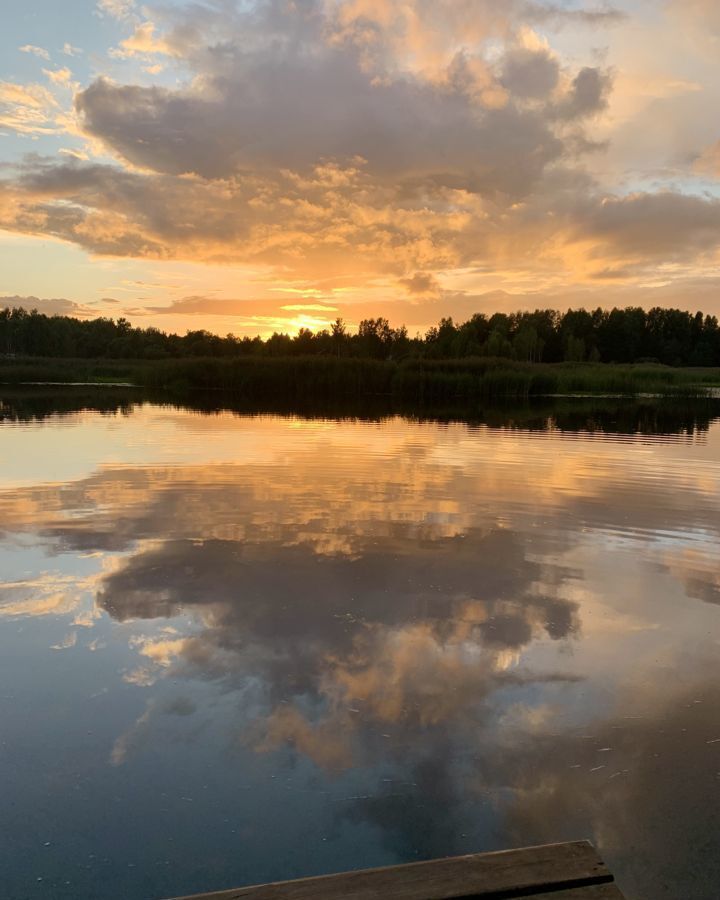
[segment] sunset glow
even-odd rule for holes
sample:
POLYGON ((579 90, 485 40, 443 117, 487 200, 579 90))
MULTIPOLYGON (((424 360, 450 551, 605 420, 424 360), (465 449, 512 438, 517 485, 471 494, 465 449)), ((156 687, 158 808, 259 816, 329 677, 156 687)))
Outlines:
POLYGON ((720 312, 720 135, 716 119, 720 90, 716 75, 720 9, 714 0, 618 0, 613 5, 582 0, 408 0, 212 0, 142 4, 133 0, 84 0, 68 5, 32 0, 3 24, 0 82, 0 303, 80 316, 127 316, 134 324, 181 332, 199 328, 239 335, 326 328, 338 315, 351 324, 379 314, 415 333, 444 317, 539 307, 657 305, 720 312))

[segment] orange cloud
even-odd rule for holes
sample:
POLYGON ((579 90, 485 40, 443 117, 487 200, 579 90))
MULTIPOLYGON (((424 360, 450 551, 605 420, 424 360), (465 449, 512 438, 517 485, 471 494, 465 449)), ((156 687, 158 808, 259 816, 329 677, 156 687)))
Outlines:
MULTIPOLYGON (((652 114, 652 102, 673 103, 670 128, 688 102, 709 102, 701 72, 647 70, 641 59, 629 74, 622 58, 612 67, 591 56, 572 61, 553 44, 556 31, 618 25, 632 35, 639 24, 611 6, 571 8, 549 3, 442 0, 430 9, 418 2, 317 2, 310 16, 295 4, 196 8, 190 5, 155 11, 149 22, 131 0, 102 0, 97 9, 125 31, 112 54, 128 61, 125 83, 102 76, 76 89, 73 112, 63 113, 53 94, 37 85, 0 84, 0 124, 33 138, 62 130, 85 138, 88 146, 49 158, 34 157, 5 170, 0 186, 0 225, 5 231, 61 240, 97 256, 264 268, 277 287, 335 281, 366 292, 380 312, 406 302, 410 317, 420 320, 416 308, 433 298, 444 313, 465 308, 461 298, 501 290, 516 297, 612 281, 618 286, 660 286, 700 277, 718 259, 717 200, 685 190, 679 181, 651 187, 643 175, 633 187, 604 173, 606 149, 620 128, 632 128, 635 115, 664 122, 667 117, 652 114), (148 83, 147 75, 156 75, 158 53, 185 76, 170 84, 148 83), (615 101, 614 76, 622 88, 615 101)), ((237 324, 242 330, 296 327, 299 323, 281 312, 330 313, 336 309, 266 310, 264 298, 237 324)), ((699 156, 672 140, 677 167, 711 174, 717 168, 712 147, 699 156)), ((695 22, 710 7, 702 0, 667 7, 695 22)), ((71 83, 69 69, 47 70, 58 90, 71 83)), ((313 305, 334 306, 336 297, 323 293, 313 305)), ((693 149, 709 142, 687 137, 693 149)), ((141 314, 145 301, 126 306, 141 314)))
POLYGON ((702 174, 707 174, 716 177, 720 177, 720 140, 704 150, 697 159, 695 163, 696 170, 702 174))
POLYGON ((0 85, 0 126, 22 134, 52 134, 58 130, 55 121, 58 104, 52 94, 43 85, 33 84, 17 84, 12 82, 2 81, 0 85))

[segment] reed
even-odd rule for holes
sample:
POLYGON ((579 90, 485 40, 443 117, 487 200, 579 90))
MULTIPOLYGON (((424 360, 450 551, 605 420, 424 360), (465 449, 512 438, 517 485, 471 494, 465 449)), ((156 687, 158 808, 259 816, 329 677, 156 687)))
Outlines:
POLYGON ((406 403, 425 404, 567 394, 614 394, 631 396, 643 393, 702 397, 711 387, 720 386, 720 368, 677 368, 655 364, 529 363, 484 357, 449 360, 412 358, 400 361, 326 356, 286 357, 193 358, 174 360, 132 360, 0 359, 0 382, 16 384, 26 382, 81 382, 90 383, 127 382, 148 388, 179 393, 186 391, 225 391, 247 399, 276 399, 327 402, 342 398, 384 396, 406 403))

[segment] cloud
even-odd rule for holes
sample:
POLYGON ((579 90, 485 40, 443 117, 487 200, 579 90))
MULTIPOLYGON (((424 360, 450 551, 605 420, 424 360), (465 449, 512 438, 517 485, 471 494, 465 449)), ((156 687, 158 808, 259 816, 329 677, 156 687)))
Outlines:
POLYGON ((709 566, 701 553, 687 547, 667 550, 663 553, 658 554, 658 566, 661 571, 669 572, 683 584, 687 596, 714 605, 720 605, 720 577, 713 567, 709 566))
POLYGON ((75 56, 79 55, 83 53, 82 49, 71 44, 67 42, 64 43, 61 51, 64 55, 71 56, 75 56))
POLYGON ((99 78, 75 95, 79 127, 122 161, 119 165, 29 159, 0 185, 0 222, 7 230, 53 235, 101 255, 263 264, 292 277, 341 276, 359 286, 382 276, 415 296, 440 297, 435 284, 423 291, 416 276, 473 264, 505 266, 511 245, 517 266, 538 258, 537 246, 557 242, 556 226, 537 205, 551 203, 548 179, 557 184, 579 179, 572 171, 592 143, 582 122, 604 109, 612 79, 606 71, 588 66, 575 72, 562 65, 525 26, 523 4, 443 3, 426 20, 412 4, 375 5, 361 1, 340 6, 312 2, 301 8, 262 3, 254 7, 187 7, 157 12, 157 23, 139 22, 120 46, 120 53, 146 55, 162 52, 180 59, 193 76, 175 88, 121 83, 99 78), (503 40, 500 54, 486 52, 486 41, 503 40), (532 221, 524 221, 525 204, 532 204, 532 221))
POLYGON ((620 197, 610 197, 585 209, 577 228, 579 237, 591 239, 600 243, 599 255, 643 260, 662 259, 681 259, 716 250, 720 241, 720 200, 703 196, 694 196, 671 191, 664 191, 655 194, 641 193, 620 197))
POLYGON ((226 180, 212 180, 195 176, 147 175, 98 164, 54 163, 34 158, 17 169, 17 178, 0 183, 0 223, 9 230, 55 235, 99 254, 202 260, 209 262, 255 262, 277 267, 302 278, 337 277, 366 280, 379 274, 409 277, 413 271, 439 269, 486 260, 504 264, 510 251, 515 265, 539 259, 537 243, 557 238, 559 219, 539 218, 537 203, 509 207, 503 197, 482 199, 473 190, 497 191, 500 186, 522 188, 498 157, 496 169, 477 176, 478 182, 463 189, 452 185, 449 175, 397 184, 379 182, 361 161, 344 167, 326 162, 303 175, 285 170, 226 180))
POLYGON ((168 174, 193 174, 208 178, 228 178, 250 168, 255 174, 285 169, 304 173, 324 159, 346 161, 361 159, 372 176, 428 180, 431 184, 482 193, 503 192, 515 197, 529 191, 547 165, 561 156, 562 143, 539 114, 510 106, 477 114, 468 100, 425 85, 399 82, 378 86, 362 76, 347 57, 338 52, 325 62, 310 68, 301 60, 278 60, 271 72, 264 68, 230 80, 207 80, 202 91, 178 91, 155 87, 122 86, 100 79, 78 95, 75 102, 85 130, 137 166, 168 174), (313 108, 309 113, 303 99, 313 96, 313 108))
POLYGON ((48 315, 64 315, 83 318, 98 314, 91 307, 65 298, 39 298, 35 296, 17 295, 0 296, 0 308, 23 308, 27 311, 35 310, 48 315))
POLYGON ((48 51, 41 47, 30 44, 27 44, 18 48, 22 52, 32 54, 46 60, 50 60, 50 55, 48 51))
POLYGON ((503 84, 514 95, 524 98, 542 99, 551 94, 559 83, 560 67, 557 59, 544 49, 538 50, 520 46, 510 50, 504 58, 501 79, 503 84))
MULTIPOLYGON (((618 807, 629 835, 649 809, 642 799, 662 790, 668 744, 677 738, 682 752, 700 742, 693 780, 711 784, 709 733, 718 716, 682 711, 700 697, 715 711, 714 698, 699 685, 675 703, 661 678, 647 679, 647 668, 669 644, 688 652, 704 685, 716 684, 716 648, 702 642, 679 609, 687 601, 700 616, 718 608, 691 600, 698 576, 716 585, 717 473, 706 466, 692 477, 678 472, 677 460, 705 438, 688 425, 680 446, 669 446, 663 422, 651 423, 665 435, 665 450, 639 436, 637 423, 622 404, 609 406, 604 418, 594 404, 566 412, 565 427, 626 428, 638 452, 628 452, 628 440, 562 441, 562 453, 527 454, 527 424, 513 409, 489 427, 425 424, 410 435, 404 427, 338 428, 331 421, 305 422, 297 453, 288 461, 287 434, 298 421, 188 415, 162 410, 166 430, 182 429, 188 440, 176 442, 180 458, 141 466, 109 465, 71 482, 2 491, 3 529, 17 541, 26 533, 39 535, 48 554, 111 546, 123 555, 97 581, 98 607, 122 624, 137 660, 122 676, 140 692, 155 681, 166 693, 174 681, 189 691, 199 710, 224 705, 213 717, 225 742, 274 754, 273 765, 307 761, 330 773, 364 770, 369 783, 364 800, 335 797, 338 820, 373 822, 394 851, 416 838, 415 806, 427 831, 421 849, 463 852, 460 835, 477 842, 477 804, 493 798, 493 824, 520 845, 523 833, 553 841, 556 825, 606 841, 613 850, 618 807), (667 537, 691 528, 693 553, 671 560, 667 537), (596 772, 598 749, 611 746, 619 758, 612 771, 596 772), (214 464, 195 465, 197 447, 213 446, 214 464), (431 828, 445 797, 454 812, 431 828), (177 632, 161 632, 162 618, 176 618, 177 632), (618 698, 619 714, 607 710, 608 699, 618 698), (632 768, 633 794, 626 775, 609 776, 632 768), (617 553, 617 534, 631 547, 617 553), (388 467, 388 453, 401 463, 388 467)), ((192 704, 153 705, 114 745, 114 764, 193 732, 192 704)), ((534 442, 557 442, 560 414, 533 411, 545 431, 534 442)), ((665 833, 655 828, 642 847, 646 854, 665 833)), ((662 672, 687 670, 673 658, 662 672)))
POLYGON ((720 140, 705 149, 695 160, 695 169, 701 174, 712 176, 716 178, 720 177, 720 140))
MULTIPOLYGON (((121 41, 119 47, 110 51, 110 57, 124 59, 136 56, 147 56, 155 54, 173 55, 174 51, 171 45, 155 35, 155 24, 149 21, 140 23, 136 26, 132 35, 121 41)), ((159 71, 158 67, 149 67, 159 71)))
POLYGON ((132 20, 136 8, 136 4, 135 0, 97 0, 97 10, 100 15, 106 15, 121 21, 132 20))
POLYGON ((59 643, 52 645, 50 649, 59 650, 70 649, 76 646, 77 642, 77 632, 74 631, 67 634, 59 643))
MULTIPOLYGON (((42 571, 32 578, 14 581, 8 580, 0 584, 0 619, 14 619, 57 617, 64 617, 74 614, 72 624, 91 628, 100 614, 95 605, 87 606, 88 597, 92 597, 98 581, 95 575, 81 577, 66 574, 56 571, 42 571)), ((55 649, 62 649, 66 646, 74 646, 76 635, 72 642, 55 649)))
POLYGON ((57 153, 62 156, 67 156, 79 160, 85 161, 89 159, 89 154, 85 151, 74 148, 60 148, 57 153))
POLYGON ((336 770, 348 768, 352 763, 351 743, 347 734, 338 733, 336 722, 330 721, 311 724, 294 707, 280 707, 275 710, 263 721, 262 726, 245 738, 245 742, 253 742, 254 749, 258 752, 268 752, 289 745, 298 753, 304 755, 322 768, 336 770))
POLYGON ((57 237, 97 255, 262 266, 278 280, 343 279, 354 287, 386 285, 383 302, 401 302, 403 289, 416 304, 449 298, 434 285, 423 291, 417 274, 445 285, 445 274, 463 271, 509 293, 572 284, 587 285, 621 272, 626 283, 642 284, 672 242, 672 262, 690 276, 714 250, 711 202, 673 189, 609 189, 593 174, 604 147, 615 73, 603 65, 571 62, 550 47, 549 36, 556 27, 585 28, 620 22, 622 15, 608 6, 480 2, 387 2, 278 4, 267 1, 251 5, 215 3, 152 9, 152 21, 138 18, 134 3, 102 3, 101 11, 118 19, 126 33, 116 51, 151 71, 156 53, 170 57, 180 76, 172 86, 96 79, 75 93, 75 112, 58 124, 51 94, 27 96, 27 86, 10 86, 4 123, 28 134, 51 133, 61 126, 83 131, 95 153, 107 151, 116 162, 30 158, 7 170, 0 186, 0 224, 8 231, 57 237), (666 210, 671 221, 656 221, 666 210))
POLYGON ((571 25, 598 26, 612 26, 620 24, 627 20, 628 16, 624 11, 608 4, 601 4, 585 9, 571 9, 555 3, 544 3, 527 2, 525 6, 525 13, 530 22, 553 25, 560 27, 571 25))
POLYGON ((212 681, 226 691, 243 691, 249 679, 261 684, 264 713, 243 733, 243 742, 262 752, 287 747, 326 768, 346 768, 354 762, 354 735, 373 721, 386 728, 435 726, 461 716, 502 683, 517 683, 509 668, 530 643, 548 635, 553 641, 570 639, 580 625, 575 604, 535 596, 530 585, 539 572, 510 532, 470 533, 463 542, 449 541, 441 558, 401 538, 393 550, 368 550, 355 556, 329 555, 319 566, 309 546, 286 547, 273 541, 250 547, 231 541, 171 542, 135 556, 104 580, 99 605, 120 621, 191 615, 199 626, 186 638, 139 639, 133 643, 150 663, 129 674, 135 683, 147 684, 159 674, 212 681), (363 585, 361 604, 348 607, 343 584, 363 585), (297 583, 315 598, 311 607, 292 601, 297 583), (469 593, 481 582, 486 600, 468 600, 469 593), (400 548, 405 558, 401 577, 392 575, 400 548), (303 705, 309 701, 324 714, 308 718, 303 705), (385 599, 389 591, 395 599, 389 611, 385 599), (182 577, 173 576, 182 558, 182 577), (438 591, 418 587, 432 582, 438 591), (451 555, 453 566, 439 562, 451 555), (416 615, 420 600, 425 613, 416 615), (512 573, 505 565, 514 559, 512 573))
POLYGON ((136 646, 140 655, 149 659, 153 664, 162 668, 169 668, 172 664, 182 653, 185 647, 187 638, 167 638, 153 639, 141 638, 136 641, 131 641, 131 646, 136 646))
POLYGON ((619 861, 611 867, 628 894, 668 900, 684 895, 710 900, 714 895, 720 867, 716 860, 708 871, 704 842, 715 840, 719 828, 704 798, 716 775, 716 750, 711 742, 718 734, 717 706, 720 697, 712 676, 718 669, 708 658, 706 677, 662 689, 626 687, 612 711, 587 730, 557 735, 551 725, 532 731, 521 727, 479 760, 477 790, 504 789, 512 794, 506 821, 508 842, 544 843, 581 830, 594 840, 604 858, 619 861), (603 747, 611 748, 604 755, 597 751, 603 747), (668 770, 677 774, 668 779, 668 770), (559 833, 557 823, 565 823, 559 833))
POLYGON ((567 93, 557 104, 558 115, 565 119, 574 120, 581 119, 595 115, 607 107, 608 103, 608 97, 612 83, 612 75, 596 67, 583 67, 572 80, 570 89, 567 93))
POLYGON ((539 843, 584 834, 594 840, 634 893, 664 900, 684 896, 682 882, 704 900, 714 896, 718 865, 706 852, 717 840, 717 810, 705 800, 717 781, 718 657, 712 621, 716 607, 691 599, 698 575, 717 587, 718 473, 712 464, 686 469, 687 452, 712 453, 712 440, 678 416, 683 434, 670 439, 661 406, 593 403, 528 410, 544 433, 531 437, 523 414, 510 409, 486 427, 426 423, 409 430, 391 419, 382 427, 266 417, 198 416, 166 407, 158 411, 166 434, 182 434, 169 461, 166 447, 148 446, 159 461, 132 465, 112 463, 66 482, 2 490, 2 526, 17 544, 38 535, 47 555, 111 545, 123 554, 98 582, 100 607, 121 624, 139 664, 123 674, 139 707, 111 753, 115 766, 197 734, 202 716, 212 720, 212 753, 242 743, 247 772, 255 771, 247 747, 266 754, 261 771, 293 771, 292 789, 322 789, 321 808, 338 826, 372 828, 386 852, 435 856, 497 843, 539 843), (640 407, 664 441, 643 439, 634 416, 640 407), (577 441, 577 428, 597 428, 595 440, 577 441), (681 548, 683 533, 692 535, 680 560, 665 551, 681 548), (604 428, 633 435, 617 441, 602 438, 604 428), (143 709, 144 692, 155 677, 159 688, 143 709), (177 632, 162 629, 162 617, 177 617, 177 632), (560 440, 558 426, 573 431, 572 439, 560 440), (214 463, 198 465, 211 445, 214 463), (288 434, 299 435, 289 454, 288 434))
MULTIPOLYGON (((559 5, 508 0, 501 4, 488 0, 441 0, 430 5, 419 0, 404 2, 396 0, 380 4, 367 0, 355 0, 349 3, 330 3, 328 19, 331 40, 356 47, 366 68, 384 71, 401 69, 442 81, 443 73, 457 55, 459 47, 468 48, 477 64, 475 73, 484 81, 488 72, 481 55, 473 52, 488 42, 510 40, 530 24, 540 24, 547 27, 561 27, 568 24, 591 26, 616 23, 623 18, 622 14, 609 7, 586 10, 570 10, 559 5)), ((486 96, 493 97, 495 93, 490 85, 483 85, 490 88, 486 96)))
POLYGON ((459 211, 448 208, 429 210, 410 197, 403 208, 389 209, 387 190, 377 186, 357 167, 320 166, 303 178, 287 172, 265 178, 246 178, 229 184, 197 178, 149 177, 108 166, 75 163, 53 164, 37 161, 25 166, 16 181, 0 184, 0 222, 9 230, 51 234, 84 246, 93 252, 123 256, 202 259, 209 261, 254 260, 315 274, 324 266, 325 274, 342 273, 346 277, 361 268, 402 272, 407 265, 448 260, 455 256, 450 238, 465 222, 459 211))
POLYGON ((373 786, 372 794, 353 798, 337 812, 337 821, 371 828, 380 833, 382 844, 395 860, 436 859, 470 852, 468 837, 472 835, 481 847, 477 835, 477 815, 469 808, 467 791, 458 772, 453 770, 452 760, 462 755, 454 741, 455 734, 440 735, 426 732, 409 739, 404 765, 400 766, 395 759, 391 773, 396 776, 373 786))
MULTIPOLYGON (((365 796, 356 797, 338 812, 338 818, 380 829, 387 849, 406 858, 418 853, 427 858, 466 853, 489 837, 477 813, 490 801, 493 808, 492 837, 501 847, 545 843, 587 835, 608 862, 626 893, 666 900, 687 895, 712 900, 720 870, 716 863, 707 869, 706 842, 715 840, 718 830, 712 809, 703 799, 716 778, 713 736, 717 734, 718 717, 712 713, 720 697, 710 675, 669 691, 639 690, 636 682, 623 685, 612 710, 592 714, 586 726, 570 725, 552 704, 517 704, 503 709, 498 718, 478 716, 471 727, 456 726, 441 733, 426 730, 403 744, 395 759, 387 750, 383 772, 387 780, 365 796), (683 774, 668 779, 668 769, 683 774), (387 756, 395 765, 388 769, 387 756)), ((717 668, 707 660, 711 674, 717 668)))
POLYGON ((129 754, 143 745, 149 738, 152 726, 152 715, 156 707, 155 701, 151 700, 147 704, 144 713, 134 722, 132 727, 115 741, 110 756, 110 761, 113 766, 119 766, 125 763, 129 754))
POLYGON ((250 166, 305 168, 326 159, 345 160, 362 157, 373 172, 409 175, 449 169, 457 179, 476 168, 497 167, 505 154, 519 182, 531 156, 541 167, 560 153, 552 128, 538 114, 516 110, 488 63, 477 53, 457 52, 458 36, 480 42, 499 32, 508 37, 512 20, 493 3, 476 4, 437 4, 438 29, 411 11, 412 5, 392 4, 380 15, 372 4, 355 3, 326 9, 312 2, 302 9, 263 3, 248 12, 207 9, 201 20, 190 8, 169 18, 159 45, 154 23, 144 22, 125 44, 141 53, 159 50, 181 56, 197 76, 189 87, 174 89, 114 84, 101 78, 79 94, 76 102, 87 131, 139 166, 170 173, 191 172, 209 177, 222 177, 250 166), (372 21, 378 30, 377 40, 387 42, 394 52, 392 60, 383 55, 369 72, 364 64, 362 49, 353 49, 358 42, 365 48, 368 22, 372 21), (440 61, 431 70, 418 62, 428 40, 440 61), (362 21, 361 35, 353 28, 362 21), (550 144, 544 156, 541 143, 550 144))
POLYGON ((0 81, 0 128, 6 128, 22 134, 55 134, 59 129, 55 122, 58 104, 52 94, 42 85, 30 83, 21 85, 13 82, 0 81))
POLYGON ((43 69, 43 73, 48 77, 53 84, 60 85, 68 85, 72 77, 72 71, 66 67, 62 67, 62 68, 54 70, 43 69))
MULTIPOLYGON (((155 306, 142 309, 143 314, 207 316, 242 316, 264 311, 261 307, 258 311, 256 301, 221 299, 199 295, 194 295, 178 299, 165 306, 155 306)), ((277 311, 279 304, 275 301, 271 301, 271 311, 277 311)))
POLYGON ((400 283, 404 286, 407 292, 412 295, 428 295, 437 294, 439 290, 439 284, 432 274, 427 273, 417 272, 412 277, 400 279, 400 283))
POLYGON ((283 305, 280 307, 281 311, 285 311, 328 312, 338 312, 338 307, 308 302, 303 304, 295 304, 283 305))
POLYGON ((29 617, 38 617, 66 615, 76 610, 80 602, 83 587, 75 578, 47 573, 30 580, 0 583, 0 618, 17 619, 29 617))

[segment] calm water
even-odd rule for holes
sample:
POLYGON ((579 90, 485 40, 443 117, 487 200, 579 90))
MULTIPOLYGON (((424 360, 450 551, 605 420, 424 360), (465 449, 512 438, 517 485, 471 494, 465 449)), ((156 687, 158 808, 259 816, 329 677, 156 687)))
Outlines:
POLYGON ((583 837, 596 841, 631 900, 718 900, 720 889, 720 404, 700 410, 589 401, 517 412, 485 411, 474 425, 388 418, 371 421, 210 413, 143 403, 81 410, 86 401, 0 391, 0 893, 1 897, 139 900, 338 870, 583 837))

